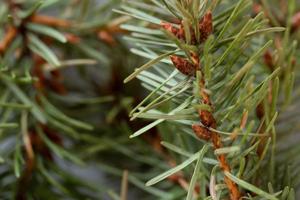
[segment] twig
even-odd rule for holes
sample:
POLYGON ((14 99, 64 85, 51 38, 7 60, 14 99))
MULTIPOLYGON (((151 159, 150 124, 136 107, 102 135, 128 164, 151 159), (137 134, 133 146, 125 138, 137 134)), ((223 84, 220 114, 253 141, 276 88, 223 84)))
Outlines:
POLYGON ((128 32, 120 27, 120 25, 126 22, 131 19, 131 17, 125 16, 114 19, 107 24, 107 25, 99 29, 97 34, 99 39, 100 39, 110 45, 113 46, 117 44, 117 41, 116 41, 114 36, 120 33, 125 34, 129 33, 128 32))
MULTIPOLYGON (((193 63, 197 71, 198 69, 200 73, 199 88, 199 92, 202 99, 203 104, 205 104, 211 108, 208 110, 197 109, 201 123, 206 127, 201 127, 201 129, 199 125, 193 125, 193 129, 198 137, 202 139, 209 140, 212 142, 214 149, 218 149, 223 147, 220 135, 216 132, 210 130, 210 128, 217 129, 217 123, 214 117, 212 112, 213 108, 210 96, 207 91, 205 78, 203 70, 200 66, 200 58, 198 53, 192 52, 191 54, 193 63)), ((233 181, 226 176, 224 176, 224 181, 230 193, 231 200, 238 200, 241 196, 237 186, 233 181)), ((212 17, 209 11, 204 17, 202 25, 203 32, 208 36, 212 31, 212 17)), ((221 154, 217 156, 220 167, 223 172, 231 172, 230 166, 227 162, 225 154, 221 154)))
MULTIPOLYGON (((175 55, 171 56, 171 60, 176 68, 183 74, 190 76, 194 76, 200 71, 199 92, 202 99, 203 104, 205 104, 211 109, 207 110, 203 110, 201 107, 198 111, 199 117, 204 127, 199 125, 193 125, 192 127, 197 137, 204 140, 212 142, 214 149, 222 148, 223 145, 220 136, 216 131, 212 131, 211 128, 216 130, 217 124, 212 112, 213 108, 211 100, 206 87, 204 74, 203 70, 200 66, 200 57, 198 52, 191 51, 189 55, 190 59, 183 58, 175 55)), ((205 42, 213 31, 212 14, 209 10, 202 18, 199 23, 199 31, 202 38, 197 38, 195 34, 191 35, 192 40, 190 42, 194 44, 201 43, 205 42)), ((168 23, 163 23, 162 25, 164 29, 165 29, 171 33, 179 39, 185 40, 187 42, 185 31, 182 24, 181 24, 180 28, 177 28, 168 23)), ((236 184, 230 179, 226 176, 224 176, 224 181, 228 188, 230 195, 231 200, 238 200, 241 195, 236 184)), ((225 154, 219 154, 217 158, 222 171, 230 173, 230 167, 226 160, 225 154)))
MULTIPOLYGON (((213 115, 210 111, 204 110, 199 109, 198 111, 200 119, 202 123, 202 124, 206 126, 203 130, 207 131, 211 137, 211 141, 215 150, 223 147, 223 145, 220 136, 217 132, 209 130, 209 128, 211 128, 216 129, 217 127, 216 121, 213 115)), ((203 71, 200 68, 201 78, 199 82, 200 96, 202 97, 203 103, 211 107, 212 109, 212 104, 210 98, 210 97, 205 86, 205 79, 203 71)), ((230 179, 226 176, 224 176, 224 181, 230 193, 230 196, 231 200, 238 200, 240 197, 240 193, 236 184, 230 179)), ((229 172, 229 174, 231 170, 229 165, 227 162, 225 154, 221 154, 217 156, 220 166, 221 170, 225 173, 225 172, 229 172)), ((199 129, 196 129, 196 126, 192 126, 197 136, 200 137, 202 133, 199 133, 199 129)), ((199 60, 199 56, 198 59, 193 59, 198 61, 199 62, 194 64, 197 66, 200 66, 199 60)))
POLYGON ((34 160, 34 153, 32 145, 30 138, 28 134, 28 130, 27 123, 28 113, 27 111, 23 111, 22 113, 21 120, 21 126, 23 138, 24 146, 26 151, 27 159, 32 160, 34 160))
POLYGON ((43 15, 42 15, 35 14, 30 17, 30 21, 36 23, 50 26, 66 28, 69 28, 72 24, 71 22, 66 20, 60 19, 54 17, 43 15))
POLYGON ((11 25, 10 26, 9 25, 6 33, 4 37, 0 42, 0 54, 3 54, 5 51, 9 46, 15 38, 16 37, 18 32, 17 28, 11 25))
POLYGON ((128 170, 124 170, 122 179, 121 190, 120 200, 127 200, 128 190, 128 170))
POLYGON ((32 145, 32 143, 28 134, 27 119, 27 115, 28 113, 24 111, 22 114, 21 119, 21 126, 24 144, 24 146, 26 154, 26 161, 25 168, 19 181, 17 190, 16 195, 16 199, 24 200, 27 199, 26 196, 26 190, 27 190, 30 183, 30 180, 32 176, 33 171, 35 166, 35 162, 34 151, 32 145))

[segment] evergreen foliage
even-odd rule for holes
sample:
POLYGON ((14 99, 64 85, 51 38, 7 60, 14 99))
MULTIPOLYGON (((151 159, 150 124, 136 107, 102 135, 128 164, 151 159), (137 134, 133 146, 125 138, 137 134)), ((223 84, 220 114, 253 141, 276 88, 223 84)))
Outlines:
POLYGON ((298 162, 299 158, 295 152, 293 159, 287 155, 296 150, 297 146, 282 147, 286 140, 281 137, 288 134, 282 123, 288 123, 284 115, 290 112, 291 103, 295 98, 292 93, 295 80, 297 41, 297 30, 295 21, 296 1, 276 2, 286 7, 278 14, 278 7, 272 8, 269 1, 256 2, 241 0, 234 1, 153 1, 144 3, 133 1, 124 4, 117 12, 136 18, 141 23, 134 21, 121 27, 132 32, 127 39, 136 43, 136 47, 130 50, 134 53, 151 60, 135 70, 125 81, 126 82, 136 77, 150 93, 130 114, 131 119, 141 118, 155 120, 131 135, 132 138, 147 133, 148 130, 157 126, 165 147, 173 154, 172 159, 177 165, 149 180, 146 185, 160 184, 166 178, 171 179, 187 191, 187 199, 237 199, 241 198, 254 199, 295 199, 294 188, 299 184, 297 176, 286 179, 292 174, 299 174, 298 162), (192 164, 197 160, 197 165, 192 164))
POLYGON ((244 199, 295 200, 300 186, 300 160, 298 103, 300 92, 298 79, 300 27, 300 3, 296 0, 129 0, 94 1, 90 0, 46 0, 6 0, 0 2, 0 56, 0 110, 1 114, 0 131, 0 199, 139 199, 178 199, 233 200, 244 199))

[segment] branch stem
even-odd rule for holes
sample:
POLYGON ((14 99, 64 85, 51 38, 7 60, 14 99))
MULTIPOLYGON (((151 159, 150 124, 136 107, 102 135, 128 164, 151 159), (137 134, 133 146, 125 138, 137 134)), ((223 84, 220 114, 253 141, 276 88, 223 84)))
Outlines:
MULTIPOLYGON (((215 129, 217 128, 217 124, 212 112, 205 110, 199 109, 198 111, 201 123, 205 125, 207 130, 210 132, 211 139, 214 149, 218 149, 223 147, 223 146, 220 135, 217 132, 209 130, 211 128, 215 129)), ((206 87, 204 74, 201 68, 202 67, 200 67, 201 79, 200 77, 199 84, 199 92, 201 97, 204 104, 205 104, 212 108, 209 110, 213 110, 213 108, 211 100, 206 87)), ((224 175, 224 181, 230 193, 230 199, 233 200, 238 200, 241 196, 237 186, 233 181, 226 176, 224 175)), ((231 170, 229 165, 227 162, 225 154, 221 154, 217 156, 217 157, 220 167, 223 172, 223 173, 227 172, 231 173, 231 170)), ((194 54, 195 59, 193 59, 194 61, 195 66, 200 66, 199 56, 200 55, 194 54)), ((196 135, 199 137, 198 133, 196 135)))
POLYGON ((16 37, 18 33, 18 32, 17 28, 11 25, 9 25, 7 29, 6 33, 4 37, 0 42, 0 54, 3 54, 5 51, 13 41, 16 37))

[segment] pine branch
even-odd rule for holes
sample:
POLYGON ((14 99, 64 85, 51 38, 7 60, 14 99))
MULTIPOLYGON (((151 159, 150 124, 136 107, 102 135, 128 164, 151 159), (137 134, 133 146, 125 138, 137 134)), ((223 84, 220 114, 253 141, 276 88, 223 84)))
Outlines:
MULTIPOLYGON (((63 14, 63 7, 68 7, 70 2, 48 2, 44 4, 39 1, 18 2, 9 1, 0 3, 1 16, 13 16, 1 21, 1 25, 9 27, 3 34, 3 38, 0 43, 2 57, 0 74, 2 95, 0 107, 3 117, 0 124, 1 136, 5 142, 13 139, 13 142, 5 152, 5 157, 2 176, 14 180, 10 182, 1 182, 1 198, 11 198, 22 199, 41 198, 46 199, 51 197, 57 199, 72 198, 76 199, 93 198, 97 195, 107 193, 85 182, 87 180, 76 179, 73 175, 66 173, 66 169, 57 163, 72 161, 72 168, 77 165, 82 166, 84 161, 75 153, 78 142, 82 145, 91 144, 91 141, 79 142, 84 137, 94 133, 94 127, 89 123, 82 121, 84 117, 80 116, 71 117, 66 111, 72 103, 69 96, 73 92, 65 84, 65 79, 71 80, 62 70, 66 66, 91 65, 96 65, 107 60, 105 53, 112 51, 112 45, 125 49, 117 38, 117 34, 124 33, 118 26, 129 18, 115 18, 111 16, 106 19, 99 15, 93 15, 98 24, 89 24, 89 20, 74 24, 75 17, 80 11, 80 6, 70 12, 71 16, 68 20, 43 14, 43 9, 53 9, 63 14), (66 107, 60 104, 52 97, 56 95, 69 100, 66 107), (9 121, 18 121, 21 117, 21 127, 9 121), (110 34, 108 38, 103 37, 99 32, 110 34), (77 50, 81 47, 85 46, 81 53, 77 50), (99 52, 99 46, 101 46, 103 52, 99 52), (94 44, 99 45, 95 49, 94 44), (96 57, 97 61, 91 58, 96 57)), ((112 102, 112 97, 85 97, 74 103, 86 107, 96 107, 103 103, 112 102)), ((115 1, 107 4, 107 10, 100 13, 110 12, 111 6, 119 2, 115 1)), ((93 94, 93 87, 86 90, 93 94)), ((99 7, 95 6, 91 11, 95 12, 99 7)), ((109 62, 103 66, 111 67, 109 62)))
POLYGON ((113 199, 223 199, 248 199, 295 200, 300 186, 299 152, 299 88, 299 3, 295 0, 263 0, 259 1, 243 0, 202 1, 198 0, 168 0, 135 1, 105 0, 101 3, 91 0, 42 1, 38 0, 22 1, 4 1, 0 3, 0 36, 0 110, 1 166, 0 199, 102 199, 108 196, 113 199), (122 87, 122 81, 133 66, 140 66, 123 81, 129 85, 122 87))
MULTIPOLYGON (((246 194, 247 190, 240 190, 239 186, 251 185, 251 191, 268 199, 276 199, 275 195, 253 187, 260 179, 259 175, 266 166, 262 164, 264 159, 270 156, 272 161, 267 165, 270 170, 269 178, 272 182, 276 166, 274 160, 276 145, 276 139, 275 124, 277 116, 276 109, 278 93, 278 81, 281 73, 290 73, 280 69, 284 65, 272 64, 269 59, 264 61, 271 70, 270 74, 262 69, 266 66, 260 64, 259 60, 272 43, 271 39, 255 51, 251 51, 258 47, 251 41, 263 41, 269 33, 288 31, 288 29, 277 27, 265 28, 266 22, 262 13, 257 13, 253 19, 246 19, 239 22, 234 22, 249 4, 245 1, 240 1, 234 6, 227 10, 222 7, 225 11, 214 17, 215 30, 213 33, 217 39, 207 39, 211 31, 209 24, 209 13, 200 20, 193 10, 198 10, 198 13, 207 13, 205 6, 215 8, 215 4, 204 3, 197 5, 195 1, 187 2, 164 2, 162 4, 157 3, 155 6, 150 3, 132 4, 131 7, 123 6, 123 10, 118 12, 144 21, 144 26, 122 25, 127 30, 132 31, 131 37, 127 37, 129 41, 135 41, 140 48, 132 50, 132 52, 151 60, 139 68, 124 81, 127 82, 136 77, 141 80, 143 86, 152 92, 131 112, 132 119, 138 118, 155 119, 155 121, 134 133, 132 137, 140 135, 167 120, 176 122, 181 129, 185 129, 187 133, 192 134, 184 126, 193 124, 193 129, 197 137, 207 142, 211 140, 226 184, 230 194, 231 199, 238 199, 246 194), (163 19, 158 23, 160 15, 155 15, 155 19, 144 12, 147 8, 152 6, 158 11, 171 9, 169 19, 174 20, 174 24, 163 19), (185 88, 180 92, 174 91, 176 87, 181 88, 178 80, 186 81, 183 77, 195 82, 193 86, 185 88), (256 115, 252 111, 263 102, 265 113, 256 115), (259 160, 255 161, 244 155, 257 151, 259 160), (240 164, 232 158, 232 154, 236 154, 242 149, 246 150, 235 159, 241 159, 240 164), (237 171, 244 180, 238 180, 228 175, 237 171), (196 108, 201 125, 195 124, 196 117, 192 111, 196 108), (170 111, 160 108, 164 105, 169 106, 174 104, 176 108, 170 111), (229 132, 227 138, 223 138, 224 131, 216 130, 218 125, 220 130, 225 129, 229 132), (165 38, 157 29, 159 24, 164 30, 165 38), (233 31, 228 32, 234 23, 238 27, 233 31), (171 62, 177 71, 168 70, 171 62), (194 94, 188 91, 192 88, 198 92, 194 94), (257 130, 250 134, 254 124, 257 130), (201 103, 194 102, 200 97, 201 103), (178 48, 175 53, 171 53, 174 48, 178 48), (170 61, 165 57, 171 54, 170 61), (255 76, 259 76, 259 83, 255 76), (178 19, 172 19, 178 15, 178 19), (162 49, 157 49, 158 45, 162 49), (252 84, 256 85, 253 89, 252 84)), ((176 171, 185 167, 195 159, 194 155, 192 160, 188 160, 149 181, 148 186, 157 183, 176 171)), ((184 152, 182 148, 176 152, 184 152)), ((208 198, 204 194, 202 198, 208 198)))

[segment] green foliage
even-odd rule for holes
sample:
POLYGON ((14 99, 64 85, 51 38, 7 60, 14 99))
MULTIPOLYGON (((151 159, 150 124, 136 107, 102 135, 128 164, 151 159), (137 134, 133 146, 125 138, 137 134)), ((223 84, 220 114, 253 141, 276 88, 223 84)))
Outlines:
MULTIPOLYGON (((243 0, 233 2, 231 1, 148 1, 143 2, 131 1, 124 4, 118 12, 136 18, 139 22, 134 20, 122 27, 132 33, 124 39, 135 42, 135 46, 131 51, 136 54, 151 60, 135 70, 125 81, 126 83, 136 77, 140 80, 143 87, 151 92, 131 113, 132 119, 139 118, 150 119, 155 121, 135 132, 132 137, 138 136, 158 126, 159 132, 163 138, 165 147, 171 152, 176 152, 175 161, 180 161, 182 156, 188 156, 187 160, 150 180, 147 185, 158 183, 170 175, 182 169, 183 177, 190 177, 194 188, 196 182, 203 188, 213 188, 208 195, 204 190, 197 194, 199 199, 223 199, 229 196, 227 188, 222 186, 225 175, 237 184, 242 195, 250 199, 286 199, 287 194, 283 194, 284 186, 293 199, 293 188, 298 186, 297 181, 282 182, 278 175, 285 177, 283 171, 286 165, 292 165, 295 174, 300 173, 296 168, 300 156, 294 156, 292 160, 284 159, 280 156, 283 152, 282 148, 285 142, 278 139, 291 121, 283 117, 289 112, 287 107, 293 107, 293 89, 295 81, 295 61, 297 49, 297 32, 291 33, 291 19, 298 8, 295 1, 289 2, 287 23, 272 21, 279 19, 282 13, 274 13, 277 8, 271 8, 268 1, 263 1, 260 13, 251 14, 251 8, 254 2, 243 0), (198 152, 208 141, 200 141, 195 137, 191 128, 191 124, 199 124, 198 110, 207 110, 199 93, 199 82, 202 78, 200 73, 197 77, 187 76, 179 72, 168 58, 170 54, 190 58, 193 51, 198 52, 206 81, 206 87, 213 103, 213 113, 218 125, 217 130, 211 130, 220 134, 225 147, 220 149, 209 148, 207 155, 210 160, 219 155, 226 155, 228 162, 232 169, 224 174, 217 164, 209 165, 204 163, 200 170, 199 163, 192 175, 191 163, 199 156, 189 152, 198 152), (191 42, 193 37, 199 38, 199 22, 203 15, 212 10, 214 29, 212 35, 204 44, 191 42), (176 30, 182 29, 184 33, 184 39, 178 37, 176 30), (168 23, 170 29, 164 30, 163 23, 168 23), (264 13, 273 13, 267 16, 270 21, 265 18, 264 13), (270 51, 272 51, 271 59, 267 57, 270 51), (213 176, 216 180, 209 186, 213 176), (263 112, 261 117, 259 113, 260 108, 263 112), (270 39, 276 38, 276 44, 270 39), (214 176, 211 175, 214 168, 214 176), (245 124, 241 125, 243 119, 245 124), (161 29, 161 33, 156 32, 161 29)), ((189 188, 187 199, 191 199, 193 189, 189 188)), ((290 146, 287 151, 298 151, 296 146, 290 146)), ((289 129, 291 137, 296 130, 289 129)))
MULTIPOLYGON (((1 50, 0 86, 1 90, 0 100, 1 120, 0 124, 1 134, 1 166, 0 199, 95 199, 104 198, 107 194, 107 188, 112 189, 105 185, 105 180, 90 181, 81 171, 90 166, 89 162, 96 162, 95 168, 101 163, 112 164, 108 157, 115 154, 120 156, 117 150, 112 150, 116 144, 108 142, 115 136, 118 148, 128 143, 128 135, 129 125, 123 122, 126 118, 123 112, 130 108, 132 99, 126 96, 131 92, 115 90, 115 85, 119 84, 117 79, 124 79, 122 73, 115 75, 116 67, 121 67, 125 73, 131 62, 136 63, 139 59, 131 59, 127 52, 125 45, 118 37, 119 32, 111 33, 109 28, 118 28, 119 24, 126 19, 118 16, 111 11, 119 2, 118 0, 101 3, 94 1, 80 1, 76 7, 74 1, 33 1, 1 1, 0 5, 1 25, 1 43, 5 48, 1 50), (113 34, 111 43, 98 35, 99 31, 108 31, 108 34, 113 34), (10 41, 6 39, 12 29, 17 30, 10 41), (104 154, 102 159, 98 158, 99 152, 104 154), (120 126, 119 122, 123 124, 118 128, 114 128, 116 123, 120 126), (110 110, 114 110, 114 114, 109 114, 110 110), (104 119, 110 115, 109 120, 104 119)), ((128 178, 140 186, 142 181, 132 175, 128 178)), ((94 173, 98 176, 103 174, 103 170, 93 169, 94 173)))
POLYGON ((204 199, 208 200, 233 199, 230 183, 235 184, 243 199, 295 200, 300 186, 300 162, 298 102, 299 96, 299 77, 300 3, 295 0, 284 1, 278 0, 133 0, 127 1, 115 0, 99 2, 95 0, 46 0, 13 0, 0 2, 0 100, 0 150, 0 199, 129 199, 204 199), (202 129, 219 136, 221 145, 217 147, 214 141, 200 136, 193 131, 194 124, 202 129), (201 117, 201 111, 212 114, 217 126, 206 126, 201 117), (212 12, 212 31, 209 30, 209 16, 212 12), (225 169, 223 157, 231 169, 225 169), (172 55, 180 61, 175 62, 172 55), (209 96, 209 104, 205 96, 209 96))

